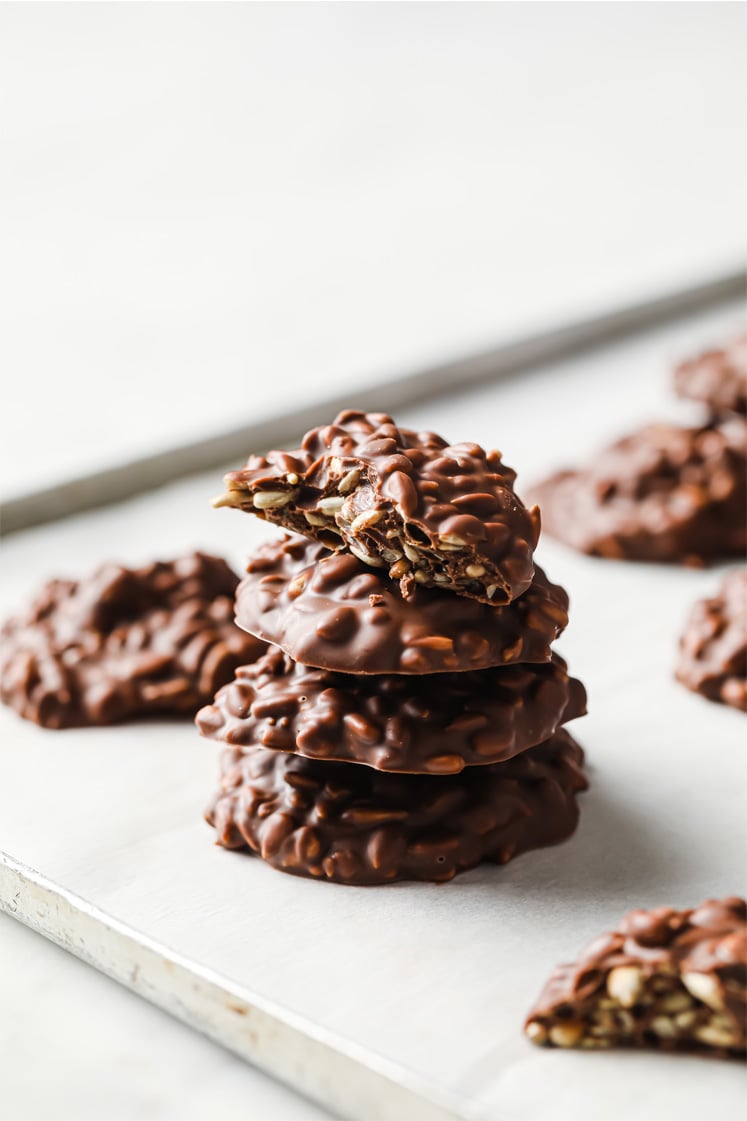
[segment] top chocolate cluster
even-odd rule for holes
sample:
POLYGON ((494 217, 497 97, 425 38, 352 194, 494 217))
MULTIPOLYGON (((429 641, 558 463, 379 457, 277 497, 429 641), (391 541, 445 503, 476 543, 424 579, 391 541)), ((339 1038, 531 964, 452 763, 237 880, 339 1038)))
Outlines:
POLYGON ((386 568, 408 598, 417 585, 436 586, 482 602, 505 605, 518 597, 531 586, 534 571, 532 557, 540 529, 538 508, 527 509, 513 491, 515 472, 502 462, 500 453, 469 442, 452 445, 436 434, 399 428, 387 414, 345 410, 331 424, 308 431, 300 449, 251 456, 244 468, 226 475, 226 493, 215 501, 216 506, 230 506, 251 512, 282 527, 315 538, 333 550, 346 549, 371 567, 386 568))

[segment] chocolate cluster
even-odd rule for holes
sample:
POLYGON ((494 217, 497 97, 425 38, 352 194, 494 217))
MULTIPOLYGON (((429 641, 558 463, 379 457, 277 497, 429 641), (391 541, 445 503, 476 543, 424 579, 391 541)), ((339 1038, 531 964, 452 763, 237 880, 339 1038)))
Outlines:
POLYGON ((238 578, 222 558, 197 553, 170 561, 158 561, 136 569, 113 564, 104 565, 82 580, 49 580, 24 612, 6 622, 0 630, 0 699, 25 718, 51 729, 112 724, 137 717, 163 715, 191 717, 241 665, 252 661, 266 650, 264 642, 238 629, 233 620, 233 600, 238 578))
POLYGON ((726 415, 733 413, 743 415, 747 414, 747 333, 734 339, 725 346, 710 349, 695 357, 681 362, 675 370, 674 381, 676 393, 705 404, 713 415, 726 415))
POLYGON ((747 1005, 747 905, 741 897, 707 900, 696 908, 680 910, 664 907, 629 912, 615 930, 596 937, 574 963, 559 966, 551 976, 527 1020, 524 1031, 537 1045, 591 1049, 618 1047, 650 1047, 667 1051, 698 1052, 737 1059, 745 1056, 747 1005))
POLYGON ((536 487, 532 495, 542 510, 543 526, 549 533, 581 552, 610 559, 675 563, 699 567, 722 559, 744 556, 747 541, 747 335, 720 349, 712 350, 678 365, 674 379, 676 392, 704 404, 706 413, 700 425, 649 424, 617 441, 601 452, 587 468, 560 471, 536 487))
POLYGON ((688 688, 709 700, 727 705, 747 713, 747 569, 734 569, 724 577, 716 594, 698 601, 693 607, 681 639, 676 674, 677 679, 688 688))
POLYGON ((541 507, 546 530, 584 554, 611 559, 679 563, 695 567, 723 558, 743 555, 747 546, 747 428, 744 419, 736 418, 712 420, 702 426, 685 427, 669 424, 651 424, 609 446, 586 469, 561 471, 536 489, 535 496, 541 507))
POLYGON ((576 829, 578 792, 584 789, 583 752, 562 726, 585 712, 586 693, 551 647, 568 622, 568 596, 532 563, 540 522, 513 491, 515 473, 495 454, 472 444, 450 445, 438 435, 398 428, 389 416, 349 411, 306 435, 300 450, 251 457, 246 468, 227 475, 227 492, 217 503, 244 509, 294 532, 257 550, 235 595, 238 625, 271 647, 265 657, 240 669, 196 719, 202 735, 223 743, 220 787, 206 816, 224 847, 252 852, 286 872, 350 884, 378 884, 400 879, 444 881, 484 860, 503 864, 523 851, 563 840, 576 829))

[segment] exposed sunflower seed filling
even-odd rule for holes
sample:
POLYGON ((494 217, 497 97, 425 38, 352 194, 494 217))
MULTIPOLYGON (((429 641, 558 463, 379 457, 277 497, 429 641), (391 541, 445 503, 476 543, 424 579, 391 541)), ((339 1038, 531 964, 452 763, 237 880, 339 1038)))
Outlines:
POLYGON ((228 506, 251 512, 286 529, 315 538, 332 549, 347 549, 371 567, 385 567, 407 596, 417 586, 441 586, 466 597, 499 604, 513 601, 530 586, 533 574, 532 554, 539 534, 538 512, 526 509, 513 489, 515 472, 503 463, 499 452, 487 452, 474 442, 452 445, 436 434, 399 428, 388 415, 347 410, 328 425, 308 432, 300 449, 251 456, 244 468, 226 475, 226 492, 215 501, 215 506, 228 506))
POLYGON ((747 1013, 747 903, 738 897, 707 901, 695 909, 679 910, 662 907, 649 911, 635 910, 626 916, 615 931, 597 937, 573 964, 557 967, 525 1023, 525 1033, 537 1045, 599 1049, 625 1046, 714 1053, 721 1057, 739 1057, 745 1054, 745 1020, 747 1013))

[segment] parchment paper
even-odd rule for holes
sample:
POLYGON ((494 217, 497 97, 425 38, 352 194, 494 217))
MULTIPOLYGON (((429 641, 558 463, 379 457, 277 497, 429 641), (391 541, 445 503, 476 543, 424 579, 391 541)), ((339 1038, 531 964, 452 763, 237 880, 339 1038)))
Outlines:
MULTIPOLYGON (((548 1052, 533 1048, 521 1035, 522 1020, 555 962, 573 957, 586 941, 634 906, 695 904, 706 896, 745 892, 747 741, 743 716, 690 695, 671 678, 677 639, 691 603, 717 586, 720 573, 589 560, 543 539, 538 559, 572 593, 571 624, 558 647, 589 688, 590 715, 571 728, 587 750, 591 788, 583 797, 580 829, 569 843, 522 857, 504 868, 482 867, 444 886, 402 885, 356 890, 281 875, 254 859, 216 849, 201 814, 215 784, 217 748, 200 740, 188 723, 139 724, 106 730, 47 732, 0 711, 0 848, 173 949, 410 1069, 463 1100, 467 1109, 486 1119, 612 1121, 633 1116, 696 1119, 713 1110, 734 1116, 745 1093, 738 1065, 653 1054, 548 1052)), ((736 325, 731 312, 655 334, 461 398, 426 403, 403 419, 443 430, 449 437, 497 444, 525 481, 556 465, 579 460, 615 432, 646 416, 695 416, 696 410, 673 402, 667 391, 668 360, 736 325)), ((119 507, 13 537, 4 547, 3 614, 49 574, 80 574, 109 556, 136 561, 199 546, 239 557, 270 530, 240 514, 210 511, 207 502, 221 480, 198 478, 119 507)))

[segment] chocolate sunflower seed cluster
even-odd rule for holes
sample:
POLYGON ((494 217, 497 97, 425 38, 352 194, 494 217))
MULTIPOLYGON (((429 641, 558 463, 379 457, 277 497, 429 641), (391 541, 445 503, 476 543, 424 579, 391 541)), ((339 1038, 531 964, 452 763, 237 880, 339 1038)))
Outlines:
POLYGON ((698 425, 688 427, 665 423, 651 423, 620 439, 599 453, 588 467, 557 472, 533 490, 542 510, 546 531, 582 553, 610 559, 681 564, 698 567, 733 557, 743 558, 747 544, 747 334, 720 349, 710 350, 677 366, 674 376, 675 393, 701 403, 705 414, 698 425))
POLYGON ((557 966, 524 1025, 527 1036, 537 1045, 594 1049, 618 1047, 646 1047, 666 1051, 698 1052, 722 1058, 743 1058, 747 1049, 747 902, 733 895, 720 900, 707 900, 695 908, 678 910, 667 907, 630 911, 613 931, 598 935, 573 964, 557 966))
POLYGON ((189 718, 232 676, 237 667, 259 657, 266 649, 263 643, 238 629, 233 620, 233 600, 238 578, 222 558, 196 553, 173 560, 154 562, 137 569, 107 563, 80 580, 54 579, 45 584, 24 611, 0 626, 0 701, 14 708, 19 715, 49 729, 110 725, 133 719, 169 715, 189 718))
POLYGON ((196 716, 200 733, 223 744, 220 787, 207 814, 221 846, 251 851, 285 872, 351 884, 379 884, 401 879, 444 881, 482 861, 506 862, 526 850, 563 841, 574 831, 578 815, 576 794, 585 788, 582 750, 562 726, 585 712, 586 693, 551 646, 568 622, 568 595, 532 563, 539 532, 538 511, 525 508, 513 489, 515 474, 499 456, 471 443, 452 445, 433 433, 400 429, 388 415, 345 411, 330 425, 308 432, 300 449, 250 457, 245 468, 227 475, 227 491, 215 504, 248 511, 291 532, 257 550, 236 593, 236 620, 242 629, 270 645, 269 653, 241 669, 196 716))

